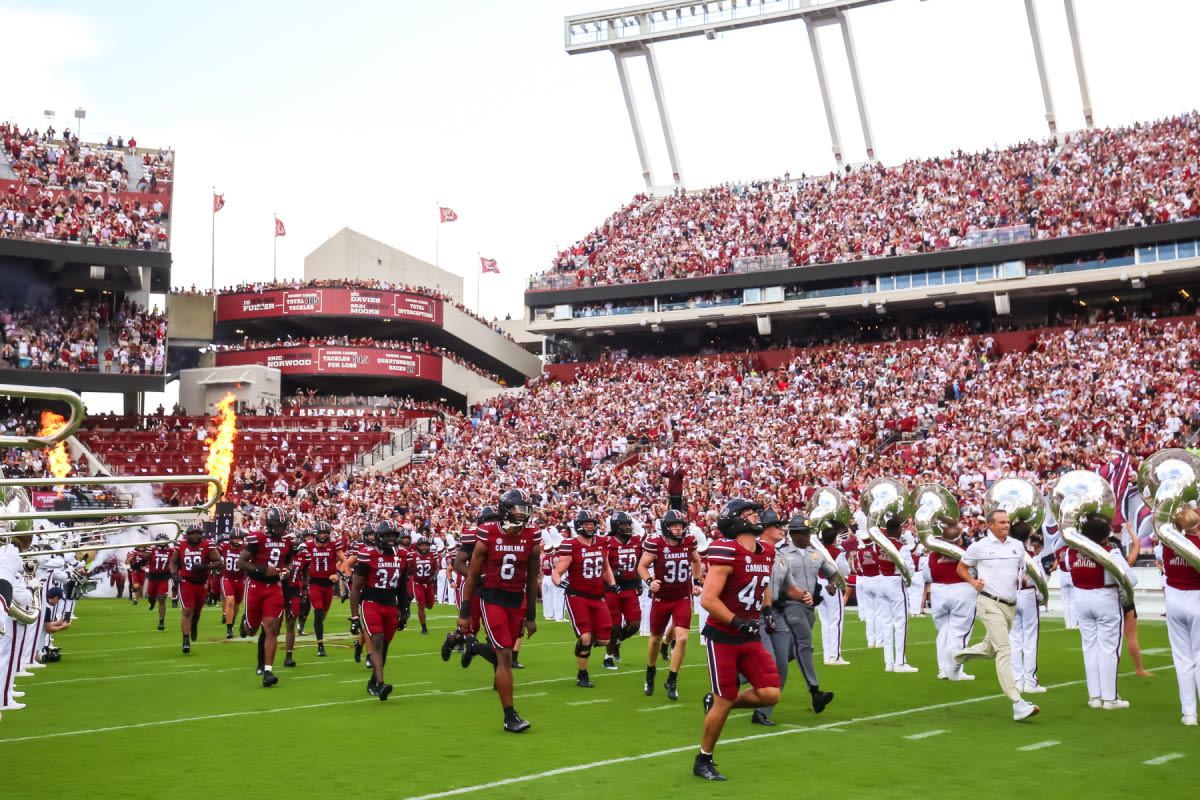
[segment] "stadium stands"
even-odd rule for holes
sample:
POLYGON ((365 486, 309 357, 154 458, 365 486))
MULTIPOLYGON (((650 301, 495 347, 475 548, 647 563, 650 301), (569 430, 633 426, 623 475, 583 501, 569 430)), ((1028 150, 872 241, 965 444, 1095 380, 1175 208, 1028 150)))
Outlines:
POLYGON ((0 306, 0 368, 48 371, 89 372, 132 374, 162 374, 164 369, 167 326, 165 315, 126 301, 110 316, 108 304, 84 300, 68 308, 41 304, 29 307, 21 303, 5 302, 0 306), (101 347, 101 328, 107 345, 101 347))
POLYGON ((639 195, 569 249, 559 253, 548 272, 531 280, 531 290, 624 284, 715 275, 768 268, 842 262, 977 246, 1005 241, 1054 238, 1200 217, 1200 113, 1193 112, 1157 122, 1081 133, 1063 143, 1029 143, 973 154, 957 152, 942 157, 908 161, 892 170, 870 165, 847 173, 726 185, 660 199, 639 195))

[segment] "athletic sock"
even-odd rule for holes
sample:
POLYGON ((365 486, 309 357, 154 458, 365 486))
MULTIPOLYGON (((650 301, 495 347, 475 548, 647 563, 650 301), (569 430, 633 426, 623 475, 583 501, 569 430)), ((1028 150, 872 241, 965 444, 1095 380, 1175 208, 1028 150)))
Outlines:
POLYGON ((675 683, 677 680, 677 671, 670 671, 666 682, 675 683))

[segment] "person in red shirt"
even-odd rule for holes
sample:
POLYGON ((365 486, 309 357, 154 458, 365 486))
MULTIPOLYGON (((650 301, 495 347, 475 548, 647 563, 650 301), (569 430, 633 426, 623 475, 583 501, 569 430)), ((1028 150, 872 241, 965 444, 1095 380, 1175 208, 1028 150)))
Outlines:
POLYGON ((769 600, 768 589, 775 555, 773 546, 757 539, 762 530, 758 514, 761 506, 741 498, 734 498, 723 507, 718 517, 718 530, 723 538, 710 545, 706 554, 708 569, 700 601, 709 614, 709 620, 702 633, 709 641, 708 653, 710 677, 713 691, 704 698, 705 716, 700 750, 694 759, 693 774, 711 781, 725 781, 712 759, 715 747, 729 713, 733 708, 756 708, 776 704, 780 696, 780 680, 774 659, 763 644, 759 630, 762 609, 769 600), (739 691, 739 674, 751 687, 739 691))
POLYGON ((670 673, 664 685, 669 700, 677 700, 677 676, 685 654, 693 610, 692 597, 700 593, 701 562, 694 537, 687 532, 686 520, 681 512, 671 509, 665 513, 659 524, 661 532, 646 539, 638 568, 639 578, 648 584, 652 597, 649 623, 650 627, 644 694, 653 695, 657 661, 667 628, 672 630, 674 648, 670 650, 670 673))
POLYGON ((149 556, 145 547, 137 547, 129 552, 126 558, 126 564, 128 568, 132 605, 137 606, 146 579, 149 556))
POLYGON ((186 530, 184 541, 171 551, 169 567, 172 578, 178 582, 181 607, 182 653, 190 653, 191 641, 197 638, 199 616, 207 599, 207 583, 210 569, 219 569, 221 562, 220 555, 211 542, 205 539, 203 527, 195 523, 186 530))
POLYGON ((165 630, 165 616, 167 600, 171 593, 171 584, 170 561, 173 550, 165 534, 157 534, 155 538, 156 544, 152 545, 148 552, 147 565, 148 573, 146 587, 146 594, 149 601, 149 608, 153 611, 157 603, 159 618, 157 630, 165 630))
POLYGON ((605 669, 616 669, 620 658, 620 642, 636 635, 640 629, 642 615, 638 597, 642 588, 642 582, 636 571, 642 548, 642 538, 633 533, 633 523, 626 512, 616 512, 610 520, 611 534, 608 538, 607 561, 612 572, 617 591, 606 596, 613 628, 604 663, 605 669))
POLYGON ((244 597, 246 577, 238 567, 238 561, 244 546, 246 531, 241 528, 234 528, 230 540, 221 544, 219 550, 222 564, 221 575, 221 591, 223 610, 227 639, 233 639, 233 627, 244 597))
POLYGON ((471 606, 478 589, 481 618, 497 658, 495 684, 504 712, 504 730, 519 734, 532 726, 517 714, 513 702, 513 648, 518 638, 532 636, 536 631, 536 606, 540 551, 537 529, 529 524, 532 508, 528 497, 521 489, 509 489, 500 496, 499 521, 481 524, 477 529, 468 575, 463 587, 463 599, 459 610, 458 629, 465 635, 470 625, 471 606))
POLYGON ((407 574, 410 552, 399 546, 400 532, 385 519, 375 529, 376 546, 363 548, 360 552, 355 567, 350 599, 352 632, 357 633, 360 628, 370 637, 372 649, 372 675, 367 684, 367 693, 385 702, 394 687, 384 681, 384 669, 390 644, 396 631, 405 628, 407 618, 400 610, 408 607, 407 574))
POLYGON ((574 521, 575 536, 563 541, 560 546, 560 554, 553 573, 553 582, 565 589, 567 609, 577 640, 574 652, 577 660, 577 687, 594 688, 588 673, 588 661, 593 644, 607 645, 611 637, 612 625, 608 607, 605 601, 605 592, 615 584, 606 556, 608 545, 606 537, 597 537, 598 520, 590 511, 580 510, 574 521))
POLYGON ((281 582, 284 596, 284 608, 285 654, 284 667, 295 667, 296 663, 293 656, 298 622, 302 633, 304 610, 304 601, 307 597, 307 589, 304 585, 308 555, 307 542, 310 534, 306 531, 304 538, 296 547, 287 579, 281 582))
POLYGON ((345 561, 344 552, 331 542, 332 529, 328 522, 318 521, 315 527, 315 540, 308 550, 305 564, 309 598, 314 618, 314 629, 317 645, 317 657, 326 657, 323 640, 324 634, 324 622, 332 603, 334 582, 340 565, 345 561))
POLYGON ((257 674, 263 675, 262 686, 271 687, 279 683, 273 667, 284 610, 284 600, 281 581, 288 580, 295 547, 294 540, 287 534, 288 516, 279 506, 270 506, 264 516, 265 531, 250 533, 238 561, 238 566, 248 577, 246 592, 246 611, 241 624, 242 636, 249 636, 259 632, 257 674))
POLYGON ((437 556, 431 552, 432 540, 426 535, 422 534, 416 540, 415 551, 410 554, 410 582, 409 593, 416 605, 422 634, 428 634, 426 612, 435 606, 438 562, 437 556))

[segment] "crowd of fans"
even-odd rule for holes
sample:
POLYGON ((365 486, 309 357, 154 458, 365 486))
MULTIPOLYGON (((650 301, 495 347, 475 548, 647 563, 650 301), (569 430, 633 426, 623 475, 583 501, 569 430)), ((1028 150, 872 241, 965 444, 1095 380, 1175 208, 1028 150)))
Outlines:
POLYGON ((162 374, 165 362, 167 324, 165 316, 156 309, 150 311, 126 299, 112 314, 107 303, 85 300, 71 306, 48 302, 29 303, 4 300, 0 305, 0 368, 44 371, 95 372, 130 374, 162 374), (102 326, 107 329, 109 345, 101 352, 98 333, 102 326))
POLYGON ((908 161, 891 170, 878 165, 823 176, 726 185, 657 199, 639 194, 571 248, 557 254, 548 273, 531 281, 531 287, 601 286, 724 274, 734 270, 734 259, 786 253, 794 265, 833 263, 975 246, 990 241, 986 232, 1015 226, 1028 230, 1029 239, 1046 239, 1200 217, 1200 113, 1193 112, 1157 122, 1081 133, 1065 142, 1029 142, 1002 149, 908 161))
POLYGON ((485 370, 453 351, 423 340, 378 340, 372 337, 333 336, 294 338, 290 336, 283 338, 278 338, 272 341, 244 339, 241 344, 213 344, 213 349, 218 352, 234 352, 296 347, 344 347, 381 349, 436 356, 455 363, 498 384, 504 384, 504 380, 496 373, 485 370))

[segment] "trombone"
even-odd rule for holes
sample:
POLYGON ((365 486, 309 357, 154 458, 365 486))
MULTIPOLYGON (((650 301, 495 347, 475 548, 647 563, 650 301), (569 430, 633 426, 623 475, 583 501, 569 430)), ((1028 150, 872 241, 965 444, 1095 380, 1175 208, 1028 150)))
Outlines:
MULTIPOLYGON (((117 532, 138 527, 156 527, 160 525, 174 528, 174 532, 167 535, 167 544, 173 544, 181 538, 184 525, 179 520, 166 519, 143 524, 139 523, 109 523, 71 528, 51 528, 33 532, 42 535, 56 535, 85 533, 97 538, 93 540, 81 540, 73 545, 50 549, 29 549, 24 556, 65 555, 71 553, 92 553, 105 550, 147 547, 163 543, 159 540, 147 538, 123 542, 111 542, 103 535, 107 532, 117 532)), ((26 535, 31 532, 27 531, 23 534, 10 535, 26 535)))
POLYGON ((0 384, 0 396, 4 396, 48 400, 64 403, 69 406, 71 413, 64 427, 51 434, 39 436, 18 436, 6 435, 0 436, 0 448, 38 449, 52 447, 65 440, 76 432, 83 423, 86 413, 81 396, 65 389, 32 387, 7 384, 0 384))
MULTIPOLYGON (((207 483, 216 489, 203 504, 181 507, 166 506, 149 508, 116 509, 110 508, 78 508, 67 511, 44 511, 13 513, 0 509, 0 522, 6 521, 80 519, 108 516, 137 517, 192 514, 197 515, 207 514, 224 494, 224 487, 217 477, 205 474, 196 475, 88 477, 23 479, 0 479, 0 490, 9 487, 21 487, 25 488, 71 486, 109 486, 158 484, 173 485, 207 483)), ((0 533, 0 537, 20 535, 16 533, 8 534, 0 533)))

